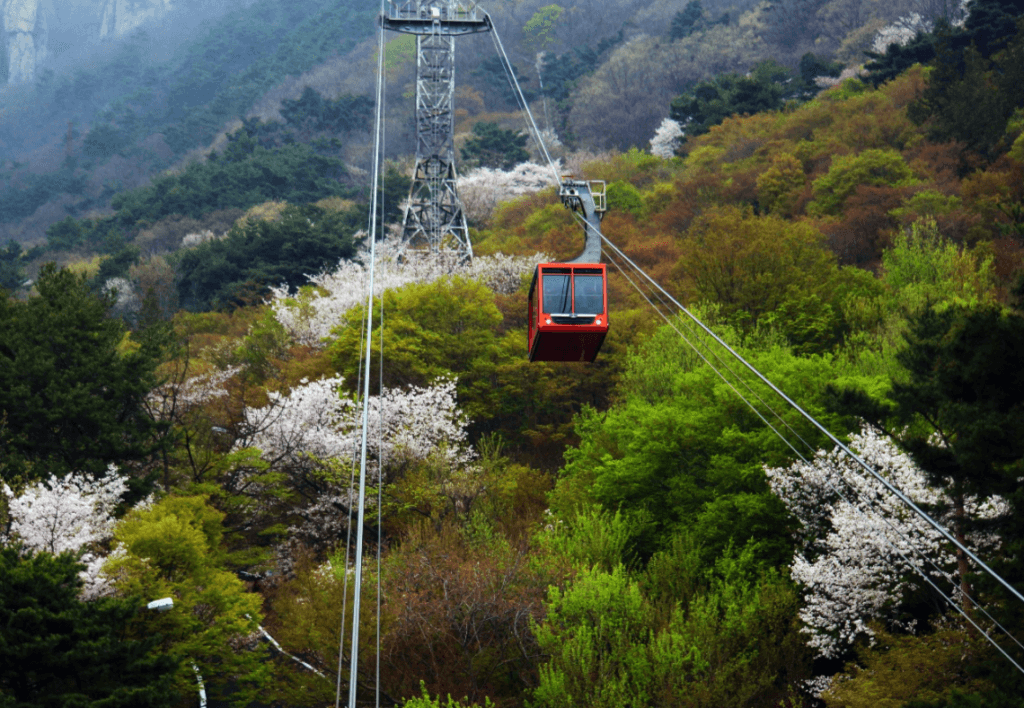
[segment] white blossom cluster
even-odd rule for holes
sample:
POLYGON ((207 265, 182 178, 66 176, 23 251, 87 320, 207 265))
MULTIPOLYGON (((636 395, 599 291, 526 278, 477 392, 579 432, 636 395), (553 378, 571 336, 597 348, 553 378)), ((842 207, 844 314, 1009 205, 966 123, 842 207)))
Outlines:
POLYGON ((146 400, 146 406, 150 414, 155 420, 162 421, 171 420, 216 398, 225 396, 229 393, 224 387, 225 383, 242 369, 238 366, 233 366, 198 375, 183 380, 169 379, 150 391, 146 400))
POLYGON ((900 18, 895 22, 884 27, 877 33, 872 44, 872 51, 883 55, 891 44, 906 46, 919 32, 928 33, 933 29, 933 23, 918 13, 914 12, 909 15, 900 18))
POLYGON ((555 177, 550 167, 531 162, 524 162, 507 171, 483 167, 472 170, 457 178, 457 188, 467 219, 475 223, 482 223, 489 219, 499 204, 525 194, 534 193, 553 186, 555 177))
MULTIPOLYGON (((934 22, 930 19, 917 12, 911 12, 910 14, 899 18, 894 22, 882 28, 876 35, 872 45, 872 50, 877 53, 884 54, 892 43, 903 47, 910 42, 919 32, 928 33, 934 29, 934 22)), ((952 26, 957 27, 963 26, 969 13, 967 6, 968 0, 963 0, 953 9, 951 15, 947 18, 952 26)))
MULTIPOLYGON (((362 407, 340 392, 344 377, 335 376, 311 382, 306 380, 286 394, 272 392, 267 407, 245 409, 244 417, 247 432, 235 446, 259 448, 268 462, 285 462, 298 463, 305 459, 354 461, 361 446, 362 407)), ((371 396, 368 405, 368 452, 376 461, 383 459, 386 465, 399 461, 424 458, 441 448, 452 465, 464 465, 473 458, 473 452, 466 447, 466 421, 457 408, 455 380, 441 379, 433 386, 424 388, 384 389, 383 396, 371 396)))
MULTIPOLYGON (((344 322, 346 313, 355 306, 365 303, 368 274, 369 250, 364 248, 356 260, 340 262, 335 271, 322 273, 309 278, 313 287, 305 289, 297 296, 290 295, 286 285, 271 289, 270 303, 278 320, 296 341, 307 346, 322 347, 333 329, 344 322)), ((379 296, 386 290, 399 288, 410 283, 428 283, 444 277, 457 275, 480 280, 496 292, 509 293, 519 288, 522 276, 531 271, 537 262, 543 262, 547 258, 543 253, 528 257, 506 256, 502 254, 475 258, 468 264, 461 264, 453 254, 436 254, 402 253, 400 240, 390 237, 376 244, 377 258, 374 276, 374 295, 379 296)))
POLYGON ((102 292, 106 295, 113 293, 116 299, 113 305, 113 312, 118 315, 127 316, 137 313, 141 308, 142 303, 134 285, 130 280, 122 277, 108 278, 102 288, 102 292))
MULTIPOLYGON (((336 468, 349 469, 358 462, 361 451, 362 407, 340 392, 343 377, 336 376, 311 382, 305 381, 285 394, 275 393, 266 407, 245 410, 245 422, 248 432, 236 443, 236 447, 257 447, 267 462, 308 486, 312 479, 319 488, 297 512, 302 521, 289 529, 294 539, 341 539, 347 523, 343 512, 354 506, 354 492, 347 480, 325 483, 326 476, 314 473, 326 462, 337 461, 336 468)), ((467 444, 466 421, 457 408, 455 380, 441 380, 428 388, 386 389, 382 395, 369 398, 367 447, 369 475, 380 484, 382 463, 385 472, 407 462, 434 457, 450 468, 472 473, 469 467, 476 454, 467 444)))
MULTIPOLYGON (((769 484, 801 524, 798 538, 801 548, 791 564, 792 577, 804 587, 805 606, 800 612, 811 647, 822 657, 839 657, 857 638, 874 636, 867 622, 880 619, 899 626, 898 607, 905 594, 923 582, 913 567, 927 573, 939 587, 956 594, 954 556, 941 535, 838 448, 831 451, 819 451, 810 463, 797 462, 787 468, 766 468, 769 484)), ((867 428, 852 437, 850 446, 861 458, 918 506, 944 505, 950 502, 944 490, 929 486, 923 472, 888 439, 867 428)), ((1007 512, 1005 500, 993 498, 980 502, 975 499, 964 500, 969 513, 976 518, 994 518, 1007 512)), ((967 539, 975 548, 994 544, 994 537, 967 539)))
POLYGON ((98 480, 81 473, 74 473, 62 478, 53 476, 28 487, 16 498, 7 484, 0 487, 0 492, 7 497, 9 515, 11 520, 9 536, 20 540, 25 549, 59 554, 64 552, 79 553, 86 551, 80 558, 87 568, 80 574, 85 583, 82 595, 88 600, 106 592, 106 581, 99 573, 106 558, 95 552, 95 546, 111 536, 114 521, 113 513, 127 489, 126 478, 120 475, 116 467, 111 464, 105 477, 98 480))
POLYGON ((188 234, 183 237, 181 245, 182 248, 192 248, 207 242, 218 238, 216 234, 211 230, 204 230, 202 231, 188 234))
POLYGON ((669 159, 673 157, 685 134, 680 124, 667 116, 662 122, 649 142, 651 154, 664 159, 669 159))
POLYGON ((842 83, 851 78, 859 78, 865 73, 862 67, 851 67, 843 70, 838 77, 824 76, 818 76, 814 78, 814 82, 819 88, 826 89, 841 85, 842 83))

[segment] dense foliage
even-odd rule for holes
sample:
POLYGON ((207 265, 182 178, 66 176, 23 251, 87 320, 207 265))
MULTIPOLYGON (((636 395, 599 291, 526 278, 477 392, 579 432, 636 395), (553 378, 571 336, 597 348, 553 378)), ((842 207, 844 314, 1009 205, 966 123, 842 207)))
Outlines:
MULTIPOLYGON (((198 672, 218 703, 326 704, 347 687, 353 622, 361 626, 356 696, 373 703, 379 658, 381 702, 413 706, 914 706, 1014 706, 1023 682, 968 621, 985 609, 1016 637, 1024 631, 1018 602, 684 314, 649 311, 663 298, 609 266, 610 333, 594 365, 526 361, 526 292, 536 264, 578 254, 583 231, 552 194, 548 166, 520 164, 520 125, 494 109, 509 97, 486 85, 502 67, 475 61, 458 93, 458 146, 497 165, 462 173, 475 255, 472 262, 404 252, 392 236, 375 242, 374 293, 366 292, 371 244, 357 231, 369 220, 351 161, 369 105, 352 77, 328 90, 312 74, 245 119, 201 162, 115 198, 116 213, 58 221, 49 228, 50 253, 72 264, 39 271, 19 246, 0 252, 4 278, 35 283, 0 301, 0 570, 19 591, 0 604, 51 625, 57 660, 134 650, 122 679, 92 661, 95 686, 191 700, 198 672), (363 603, 354 613, 355 474, 362 451, 362 391, 368 375, 363 603), (165 614, 134 612, 144 600, 174 598, 165 614), (82 615, 80 636, 50 617, 82 615), (67 611, 34 596, 52 591, 67 611)), ((549 128, 576 145, 644 146, 659 124, 657 145, 597 156, 558 151, 565 171, 606 182, 609 208, 601 227, 610 240, 793 400, 1020 589, 1024 574, 1021 295, 1024 291, 1024 113, 1014 86, 1021 31, 1007 3, 976 1, 966 26, 875 16, 868 33, 854 3, 775 0, 744 9, 706 0, 688 5, 499 6, 495 19, 517 18, 518 36, 505 38, 549 128), (911 57, 916 31, 937 50, 930 63, 859 79, 829 59, 896 37, 911 57), (987 106, 985 130, 971 128, 973 105, 987 106), (679 94, 684 113, 662 122, 679 94)), ((411 92, 414 45, 406 38, 387 47, 388 91, 411 92)), ((87 160, 116 161, 125 126, 84 135, 87 160)), ((385 173, 385 222, 395 222, 409 185, 396 167, 385 173)), ((0 663, 0 706, 23 700, 25 676, 0 663)), ((358 72, 374 62, 368 48, 347 58, 358 72)))
POLYGON ((106 598, 85 602, 77 596, 81 583, 77 576, 80 567, 69 553, 53 556, 45 553, 20 555, 14 547, 0 549, 0 624, 4 629, 4 640, 0 646, 0 705, 16 708, 46 705, 71 705, 93 707, 141 706, 159 708, 177 705, 171 682, 180 660, 159 651, 160 635, 152 631, 138 597, 106 598))
POLYGON ((0 301, 0 446, 0 473, 5 481, 35 478, 81 470, 102 476, 110 462, 143 459, 153 451, 157 424, 144 411, 144 400, 155 381, 156 352, 148 345, 124 347, 125 328, 121 322, 107 317, 112 300, 94 295, 80 276, 48 266, 37 281, 38 295, 23 303, 5 298, 0 301))
POLYGON ((341 259, 351 258, 356 252, 356 229, 362 225, 362 213, 337 212, 310 204, 301 206, 289 205, 282 210, 278 221, 254 221, 235 226, 221 239, 213 239, 178 254, 179 302, 188 309, 201 310, 237 303, 257 301, 267 292, 270 286, 284 284, 293 288, 305 283, 306 277, 341 259))

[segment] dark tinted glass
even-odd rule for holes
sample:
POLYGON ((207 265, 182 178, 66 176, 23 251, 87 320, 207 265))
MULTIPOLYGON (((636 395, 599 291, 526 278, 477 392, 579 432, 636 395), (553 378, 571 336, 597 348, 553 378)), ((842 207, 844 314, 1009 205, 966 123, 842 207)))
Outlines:
POLYGON ((571 313, 570 276, 559 274, 543 274, 543 311, 547 313, 571 313))
POLYGON ((603 314, 603 277, 599 275, 577 275, 575 277, 575 303, 574 312, 578 314, 603 314))

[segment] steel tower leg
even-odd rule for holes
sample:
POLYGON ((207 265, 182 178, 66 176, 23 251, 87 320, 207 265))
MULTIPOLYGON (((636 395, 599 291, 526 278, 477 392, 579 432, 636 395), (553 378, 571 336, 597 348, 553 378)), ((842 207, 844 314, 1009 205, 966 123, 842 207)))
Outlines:
POLYGON ((462 204, 457 192, 453 137, 454 123, 454 36, 490 31, 490 19, 473 3, 454 0, 408 0, 400 3, 392 0, 388 12, 380 19, 386 29, 417 35, 416 127, 417 135, 417 153, 409 200, 403 223, 403 251, 439 252, 454 253, 461 260, 472 259, 472 248, 462 204))
POLYGON ((410 195, 410 204, 403 223, 404 250, 456 253, 461 260, 472 259, 472 249, 462 205, 457 192, 453 137, 454 55, 454 37, 436 32, 417 36, 416 120, 417 124, 417 155, 410 195))

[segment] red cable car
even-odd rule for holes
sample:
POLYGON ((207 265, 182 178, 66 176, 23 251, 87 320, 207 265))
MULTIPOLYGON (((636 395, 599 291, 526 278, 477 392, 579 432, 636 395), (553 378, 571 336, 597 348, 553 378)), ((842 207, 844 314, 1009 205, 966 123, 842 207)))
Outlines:
POLYGON ((608 332, 607 274, 605 265, 599 263, 601 242, 600 219, 605 210, 604 183, 572 180, 564 180, 559 192, 564 204, 570 209, 584 212, 586 239, 584 253, 569 262, 538 264, 529 292, 528 311, 528 349, 530 361, 594 361, 608 332))
POLYGON ((606 266, 602 264, 543 263, 538 265, 530 290, 528 332, 530 361, 594 361, 608 331, 606 279, 606 266))

